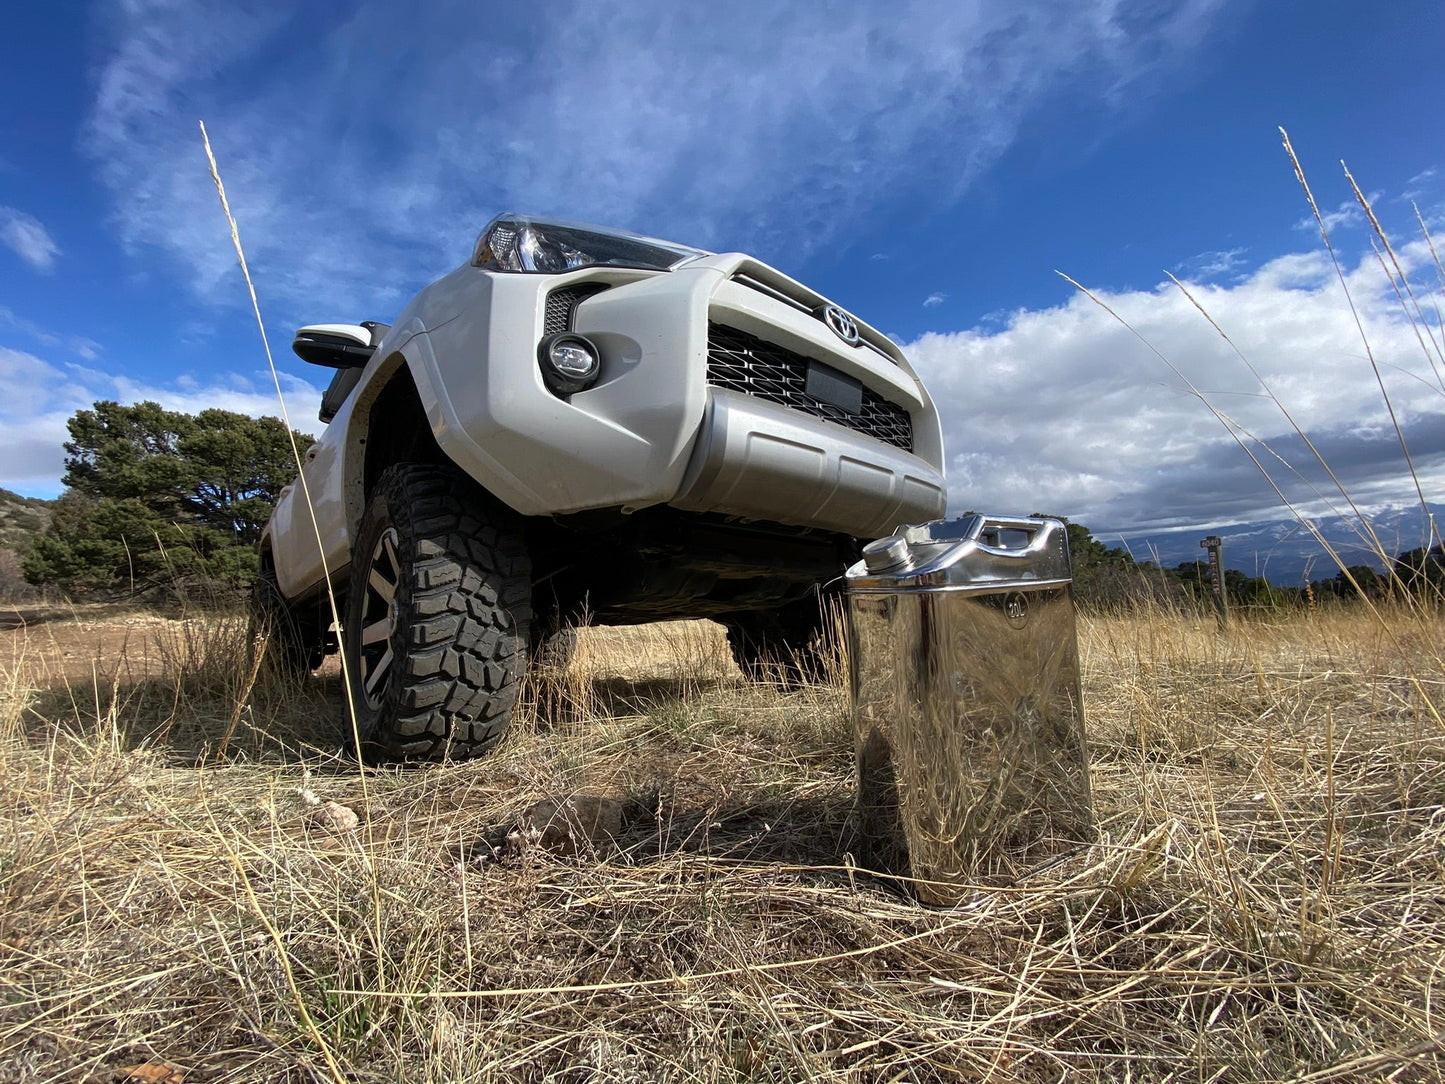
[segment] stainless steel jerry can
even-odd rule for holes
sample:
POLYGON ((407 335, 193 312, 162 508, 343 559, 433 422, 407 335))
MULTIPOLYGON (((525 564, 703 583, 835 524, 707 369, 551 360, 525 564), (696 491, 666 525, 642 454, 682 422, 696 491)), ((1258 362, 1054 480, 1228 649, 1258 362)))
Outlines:
POLYGON ((1065 524, 1053 519, 974 515, 902 529, 865 547, 863 560, 847 570, 853 726, 858 773, 858 810, 863 864, 884 873, 911 879, 912 889, 923 901, 946 906, 961 901, 971 884, 1011 879, 1093 835, 1071 572, 1065 524))

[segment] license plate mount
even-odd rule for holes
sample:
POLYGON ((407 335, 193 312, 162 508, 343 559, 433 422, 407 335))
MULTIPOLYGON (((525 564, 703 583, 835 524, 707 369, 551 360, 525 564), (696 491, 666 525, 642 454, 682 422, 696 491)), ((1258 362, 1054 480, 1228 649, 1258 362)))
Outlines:
POLYGON ((805 393, 812 398, 839 408, 850 414, 862 413, 863 399, 863 386, 859 380, 821 363, 809 361, 805 383, 805 393))

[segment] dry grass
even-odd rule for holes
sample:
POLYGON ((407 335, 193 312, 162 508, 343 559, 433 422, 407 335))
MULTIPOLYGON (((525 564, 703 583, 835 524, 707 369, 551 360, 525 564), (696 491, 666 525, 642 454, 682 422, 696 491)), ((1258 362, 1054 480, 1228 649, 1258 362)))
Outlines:
POLYGON ((1237 628, 1228 638, 1168 615, 1087 620, 1081 629, 1100 843, 1069 862, 950 910, 928 910, 851 866, 852 751, 841 689, 786 693, 743 685, 712 625, 587 633, 577 664, 536 691, 550 722, 533 710, 496 755, 477 763, 374 773, 364 798, 356 766, 335 753, 336 679, 314 678, 304 690, 260 687, 241 713, 228 760, 215 757, 246 675, 238 628, 212 627, 196 651, 170 649, 159 677, 44 690, 10 679, 0 709, 0 1079, 33 1081, 120 1080, 119 1068, 168 1061, 190 1081, 771 1080, 1438 1080, 1443 1072, 1438 977, 1445 948, 1445 730, 1438 716, 1440 621, 1412 616, 1394 634, 1364 615, 1342 612, 1237 628), (609 794, 626 803, 616 843, 570 859, 505 843, 506 832, 535 800, 609 794), (335 827, 315 803, 331 800, 356 810, 359 828, 335 827))

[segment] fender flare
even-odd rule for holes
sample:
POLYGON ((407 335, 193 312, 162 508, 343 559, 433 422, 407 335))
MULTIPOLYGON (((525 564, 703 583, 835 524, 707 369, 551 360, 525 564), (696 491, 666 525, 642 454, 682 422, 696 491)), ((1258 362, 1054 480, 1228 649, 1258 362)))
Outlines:
POLYGON ((368 489, 387 462, 369 472, 367 453, 378 419, 374 409, 396 386, 399 380, 408 382, 440 460, 454 464, 490 494, 522 515, 534 515, 545 505, 542 498, 482 448, 461 423, 444 388, 427 329, 415 318, 388 334, 359 389, 347 415, 343 457, 346 516, 349 531, 354 538, 369 498, 368 489))

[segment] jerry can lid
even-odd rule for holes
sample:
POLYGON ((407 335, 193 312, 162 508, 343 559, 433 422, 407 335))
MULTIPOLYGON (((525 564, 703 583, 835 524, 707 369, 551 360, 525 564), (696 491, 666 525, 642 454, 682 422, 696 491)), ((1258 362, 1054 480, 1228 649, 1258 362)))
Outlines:
POLYGON ((1038 517, 1019 518, 971 513, 955 519, 899 527, 893 535, 870 542, 863 547, 863 558, 845 572, 849 591, 870 593, 926 590, 997 589, 1012 586, 1062 586, 1072 579, 1065 523, 1057 519, 1038 517))

